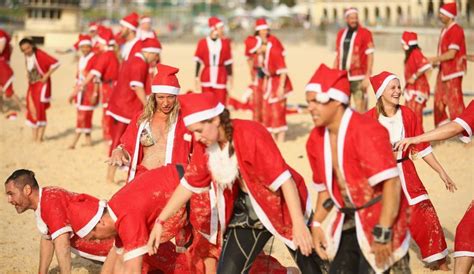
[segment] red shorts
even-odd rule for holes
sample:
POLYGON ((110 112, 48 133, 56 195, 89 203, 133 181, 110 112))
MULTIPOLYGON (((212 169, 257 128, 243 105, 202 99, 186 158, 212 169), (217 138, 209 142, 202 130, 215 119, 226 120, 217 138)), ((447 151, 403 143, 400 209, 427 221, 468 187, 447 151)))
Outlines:
POLYGON ((112 139, 112 143, 109 150, 109 157, 110 157, 113 150, 114 149, 120 144, 120 140, 126 129, 128 125, 119 121, 114 119, 113 117, 109 116, 111 121, 110 124, 110 131, 112 139))
POLYGON ((76 132, 77 133, 91 133, 92 129, 92 123, 93 111, 91 110, 78 110, 77 113, 76 132))

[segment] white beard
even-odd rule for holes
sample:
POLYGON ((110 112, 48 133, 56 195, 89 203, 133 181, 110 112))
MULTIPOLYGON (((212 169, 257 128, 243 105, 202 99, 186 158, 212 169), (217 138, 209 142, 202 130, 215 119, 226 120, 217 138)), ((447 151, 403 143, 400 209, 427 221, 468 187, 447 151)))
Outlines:
POLYGON ((206 151, 208 155, 208 167, 211 173, 213 180, 223 189, 227 188, 231 188, 235 180, 238 176, 239 172, 237 159, 235 153, 229 158, 229 144, 228 142, 222 150, 221 150, 218 144, 216 143, 206 148, 206 151))

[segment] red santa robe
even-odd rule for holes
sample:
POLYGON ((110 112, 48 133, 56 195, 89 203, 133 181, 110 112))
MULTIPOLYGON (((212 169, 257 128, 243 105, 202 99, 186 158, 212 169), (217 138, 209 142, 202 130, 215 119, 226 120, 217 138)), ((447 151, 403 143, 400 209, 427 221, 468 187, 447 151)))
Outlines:
POLYGON ((106 111, 112 92, 117 80, 120 65, 117 57, 115 53, 112 49, 110 49, 103 52, 98 53, 97 58, 93 63, 90 71, 94 76, 100 80, 100 92, 101 102, 103 109, 102 124, 103 132, 103 136, 105 140, 111 140, 111 134, 110 130, 111 124, 111 117, 106 115, 106 111))
POLYGON ((453 257, 474 257, 474 200, 472 200, 465 214, 456 229, 455 241, 454 252, 453 257))
POLYGON ((286 115, 286 99, 293 90, 292 84, 288 74, 288 71, 283 54, 280 47, 273 47, 273 43, 269 42, 266 49, 263 63, 264 67, 263 68, 267 78, 263 88, 264 92, 263 97, 264 101, 263 108, 263 123, 271 133, 276 133, 287 130, 286 115), (278 91, 280 87, 280 76, 282 73, 286 73, 286 79, 284 83, 283 98, 279 98, 278 91))
POLYGON ((142 47, 142 43, 141 39, 138 36, 133 39, 129 41, 127 41, 121 45, 120 54, 120 55, 122 59, 122 64, 126 61, 135 56, 136 54, 141 52, 142 47))
POLYGON ((134 57, 123 63, 120 70, 118 81, 110 98, 106 114, 112 117, 114 121, 113 121, 111 129, 112 139, 112 143, 110 152, 120 143, 120 139, 131 120, 137 113, 143 110, 143 104, 139 99, 132 87, 140 87, 145 88, 148 71, 148 66, 142 53, 136 53, 134 57))
MULTIPOLYGON (((387 131, 377 122, 347 108, 342 118, 338 134, 337 146, 339 169, 345 179, 347 193, 354 207, 360 207, 381 194, 383 189, 379 183, 398 176, 398 172, 389 141, 387 131)), ((345 206, 339 185, 333 171, 331 150, 328 130, 322 127, 312 129, 306 147, 313 175, 313 182, 316 191, 328 191, 331 198, 334 202, 337 209, 341 208, 345 206)), ((388 269, 390 265, 380 268, 376 266, 375 257, 371 250, 373 240, 372 229, 379 221, 383 204, 379 202, 369 207, 355 212, 355 223, 358 243, 362 253, 373 269, 378 272, 382 272, 388 269)), ((393 233, 392 242, 392 263, 397 261, 408 253, 410 238, 407 229, 408 225, 407 218, 407 205, 405 200, 401 199, 399 214, 392 226, 393 233)), ((328 234, 328 253, 332 258, 336 255, 340 243, 345 215, 338 209, 337 213, 330 223, 328 234)))
POLYGON ((0 91, 8 98, 12 96, 14 94, 13 87, 14 74, 13 71, 9 65, 5 60, 0 59, 0 83, 1 89, 0 91))
MULTIPOLYGON (((286 163, 268 131, 257 122, 234 119, 232 123, 233 127, 233 144, 242 182, 247 188, 254 210, 265 228, 277 238, 283 241, 289 248, 297 249, 292 240, 292 224, 287 205, 280 189, 281 185, 289 179, 293 178, 300 197, 301 209, 307 219, 311 211, 311 202, 303 178, 286 163)), ((212 181, 212 176, 208 166, 208 156, 205 145, 196 142, 190 164, 187 168, 185 176, 180 183, 189 190, 195 193, 209 191, 211 204, 211 210, 207 216, 193 216, 197 211, 190 217, 193 227, 213 243, 218 242, 218 229, 223 235, 232 216, 234 202, 238 191, 238 181, 234 182, 231 188, 223 188, 212 181)))
POLYGON ((227 96, 227 73, 226 66, 231 65, 232 63, 231 45, 229 39, 219 39, 213 40, 209 37, 199 40, 194 57, 195 61, 200 63, 203 67, 200 77, 201 87, 202 92, 214 92, 222 104, 226 104, 227 96))
POLYGON ((449 111, 449 119, 453 120, 461 114, 465 107, 463 99, 462 84, 462 79, 467 68, 466 59, 466 47, 464 31, 455 21, 447 27, 442 29, 439 40, 438 49, 438 55, 441 55, 445 53, 449 50, 455 50, 456 52, 455 57, 451 60, 440 62, 440 65, 436 85, 434 99, 434 113, 435 125, 437 126, 448 121, 448 116, 446 112, 446 106, 449 111))
MULTIPOLYGON (((50 107, 51 94, 51 78, 49 78, 44 84, 40 81, 30 82, 27 93, 27 105, 26 124, 32 127, 45 126, 47 125, 46 111, 50 107)), ((36 49, 32 56, 26 57, 26 66, 28 71, 32 71, 34 69, 43 77, 49 70, 57 68, 60 65, 58 61, 40 49, 36 49)))
POLYGON ((70 200, 77 194, 70 192, 58 187, 45 187, 39 189, 39 200, 37 208, 35 212, 37 227, 44 238, 52 240, 65 233, 72 233, 73 235, 70 240, 71 252, 88 259, 104 262, 107 255, 113 243, 113 240, 89 241, 82 239, 75 235, 69 223, 67 215, 67 208, 70 200))
MULTIPOLYGON (((77 111, 76 132, 81 133, 90 133, 92 130, 92 121, 93 111, 96 107, 98 103, 98 90, 95 90, 95 85, 93 81, 91 81, 81 90, 76 94, 75 100, 77 111)), ((78 63, 78 69, 76 82, 78 86, 84 81, 87 75, 91 70, 98 57, 99 56, 91 51, 87 56, 81 56, 78 63)))
MULTIPOLYGON (((416 171, 415 165, 409 157, 423 158, 432 152, 432 148, 429 143, 424 142, 410 148, 410 150, 402 151, 397 151, 397 164, 402 188, 404 195, 407 200, 411 210, 409 229, 412 236, 420 249, 423 261, 429 263, 442 259, 447 256, 448 251, 442 227, 440 223, 435 209, 430 200, 427 192, 416 171)), ((395 116, 391 118, 391 125, 399 122, 399 128, 395 126, 388 129, 391 143, 395 143, 403 139, 420 135, 424 133, 421 122, 412 110, 401 105, 399 110, 395 116)), ((365 115, 377 120, 384 119, 377 114, 376 108, 371 108, 365 115)), ((385 126, 383 121, 380 122, 385 126)))
POLYGON ((5 31, 6 30, 0 29, 0 43, 4 43, 4 48, 2 52, 0 52, 0 61, 2 60, 8 63, 10 62, 10 60, 12 52, 12 48, 10 44, 11 40, 11 39, 10 35, 5 31))
MULTIPOLYGON (((192 148, 192 136, 184 125, 181 115, 179 114, 176 122, 170 125, 167 137, 165 157, 165 165, 172 164, 187 164, 192 148)), ((150 126, 148 121, 144 121, 139 124, 138 120, 142 114, 141 112, 134 117, 121 138, 121 144, 123 145, 123 149, 130 155, 130 166, 128 179, 128 183, 148 169, 140 165, 143 158, 143 147, 140 142, 140 138, 142 133, 145 128, 150 126)))
MULTIPOLYGON (((356 31, 353 32, 351 39, 349 50, 347 54, 346 65, 345 67, 348 72, 349 81, 359 81, 364 79, 367 71, 368 70, 367 55, 374 53, 374 48, 368 46, 374 44, 373 42, 372 33, 367 29, 361 26, 359 26, 356 31)), ((343 60, 344 41, 348 31, 348 28, 344 28, 337 33, 336 42, 336 60, 339 69, 343 69, 342 58, 343 60)))
POLYGON ((108 203, 108 212, 114 221, 117 234, 115 241, 115 245, 117 252, 123 254, 124 262, 139 256, 144 256, 144 266, 150 270, 155 270, 159 269, 165 273, 172 273, 179 270, 182 273, 186 273, 187 265, 184 253, 181 257, 175 252, 174 245, 168 241, 175 237, 179 230, 185 225, 186 219, 186 212, 184 206, 172 217, 165 222, 161 239, 161 244, 157 255, 152 257, 145 255, 148 253, 147 244, 149 236, 157 218, 173 193, 180 180, 179 174, 175 165, 169 165, 151 170, 138 177, 131 183, 126 185, 115 194, 111 198, 108 203))
POLYGON ((431 64, 419 48, 414 48, 410 55, 405 63, 404 72, 405 80, 406 82, 411 78, 417 74, 422 74, 416 79, 414 84, 406 84, 404 92, 405 101, 405 105, 411 109, 416 115, 421 122, 423 119, 423 110, 429 97, 430 89, 428 79, 425 72, 432 68, 431 64))

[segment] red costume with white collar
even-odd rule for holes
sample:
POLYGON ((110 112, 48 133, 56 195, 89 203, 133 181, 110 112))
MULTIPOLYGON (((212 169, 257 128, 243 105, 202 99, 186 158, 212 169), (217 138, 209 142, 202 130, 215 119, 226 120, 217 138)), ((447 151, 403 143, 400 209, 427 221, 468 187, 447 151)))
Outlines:
MULTIPOLYGON (((440 62, 438 75, 436 84, 434 102, 434 117, 436 127, 450 119, 453 120, 461 114, 465 107, 463 99, 462 84, 462 79, 467 68, 466 59, 466 45, 464 31, 462 27, 454 21, 450 25, 442 29, 439 40, 438 49, 438 57, 450 50, 456 50, 454 58, 450 60, 440 62), (449 110, 449 118, 446 112, 446 106, 449 110)), ((456 3, 447 3, 440 8, 440 12, 452 18, 456 17, 456 3)))
MULTIPOLYGON (((46 110, 50 107, 51 93, 51 78, 49 78, 43 83, 38 79, 34 79, 32 83, 30 80, 27 95, 27 115, 26 113, 27 124, 32 127, 45 126, 47 125, 46 110), (33 112, 33 107, 35 111, 33 112)), ((59 62, 55 59, 40 49, 36 49, 32 56, 26 57, 27 70, 28 72, 35 71, 42 77, 50 70, 59 67, 59 62)))
MULTIPOLYGON (((79 194, 70 192, 58 187, 45 187, 39 189, 39 203, 35 213, 38 229, 44 238, 53 240, 62 234, 67 233, 74 233, 71 227, 67 213, 67 208, 72 198, 79 194)), ((109 240, 99 241, 90 241, 84 240, 75 235, 70 239, 71 249, 72 252, 82 257, 98 261, 104 262, 107 255, 112 245, 113 241, 109 240)))
MULTIPOLYGON (((387 132, 379 123, 352 110, 347 107, 340 122, 337 139, 337 156, 333 155, 331 149, 329 132, 326 127, 317 127, 313 129, 306 144, 306 148, 313 175, 313 181, 316 191, 327 191, 338 210, 327 232, 329 246, 327 250, 330 257, 336 256, 340 243, 345 215, 339 208, 351 206, 344 201, 340 184, 335 176, 332 157, 337 157, 338 168, 345 181, 345 190, 351 203, 356 207, 361 207, 382 193, 382 188, 381 182, 398 176, 398 171, 393 157, 387 132), (368 134, 373 137, 367 139, 368 134)), ((392 226, 393 237, 391 242, 393 253, 391 263, 380 268, 376 266, 375 257, 371 250, 373 239, 372 230, 378 223, 382 209, 382 204, 378 202, 367 208, 355 211, 355 224, 357 239, 361 252, 372 268, 378 272, 382 272, 388 269, 390 265, 404 257, 408 251, 410 238, 407 228, 407 203, 401 200, 398 216, 392 226)), ((330 69, 323 64, 319 67, 306 87, 306 92, 315 92, 318 101, 336 100, 345 104, 349 104, 350 85, 345 71, 330 69)))
MULTIPOLYGON (((142 42, 140 38, 136 35, 132 40, 125 41, 121 46, 120 54, 122 59, 122 63, 132 58, 141 51, 142 47, 142 42)), ((120 20, 120 25, 125 27, 129 29, 137 34, 138 29, 139 23, 139 16, 134 11, 120 20)))
MULTIPOLYGON (((367 72, 368 68, 367 59, 367 55, 374 53, 372 33, 367 29, 359 25, 356 31, 352 35, 349 50, 347 56, 346 63, 345 67, 348 73, 348 80, 353 81, 363 80, 367 72)), ((342 70, 343 66, 342 62, 343 54, 344 49, 343 44, 349 28, 343 28, 337 33, 336 42, 336 61, 338 65, 338 68, 342 70)))
MULTIPOLYGON (((202 92, 215 92, 221 103, 225 104, 227 99, 227 73, 226 66, 231 65, 233 61, 232 62, 231 44, 229 39, 223 39, 217 38, 214 40, 209 37, 199 40, 194 56, 194 60, 200 63, 203 67, 200 77, 200 81, 202 92)), ((216 28, 221 26, 222 22, 216 18, 212 17, 209 20, 209 28, 216 28)))
POLYGON ((14 93, 13 86, 14 75, 13 71, 9 65, 5 60, 0 60, 0 81, 1 91, 7 98, 11 97, 14 93))

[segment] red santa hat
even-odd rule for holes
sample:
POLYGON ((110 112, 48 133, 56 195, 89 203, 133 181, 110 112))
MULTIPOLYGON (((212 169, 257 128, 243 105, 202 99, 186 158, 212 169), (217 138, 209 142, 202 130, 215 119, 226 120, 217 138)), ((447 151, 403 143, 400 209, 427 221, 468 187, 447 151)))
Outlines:
POLYGON ((245 41, 245 51, 247 55, 250 55, 255 53, 262 44, 262 41, 260 37, 251 35, 253 36, 248 36, 245 41))
POLYGON ((382 95, 385 89, 390 81, 395 79, 399 79, 395 74, 385 71, 382 72, 376 75, 370 77, 370 81, 372 86, 375 93, 376 99, 379 99, 382 95))
POLYGON ((85 34, 79 34, 78 41, 77 40, 77 45, 78 47, 82 46, 87 45, 91 46, 92 45, 92 41, 90 36, 85 34))
POLYGON ((148 38, 142 41, 142 51, 147 52, 156 53, 160 53, 161 51, 161 45, 159 41, 155 38, 148 38))
POLYGON ((73 197, 69 203, 67 210, 67 212, 70 224, 73 230, 79 237, 83 238, 87 236, 97 224, 101 218, 103 214, 106 204, 106 200, 100 200, 92 196, 85 194, 80 194, 73 197))
POLYGON ((180 86, 179 81, 176 75, 180 70, 177 68, 161 64, 157 64, 156 66, 158 73, 153 77, 151 89, 152 93, 162 93, 174 95, 178 95, 180 91, 180 86))
POLYGON ((112 44, 112 41, 114 41, 114 36, 112 30, 104 26, 99 26, 97 36, 97 42, 107 46, 112 44))
POLYGON ((224 106, 221 104, 213 93, 193 93, 179 96, 181 111, 183 116, 183 120, 186 126, 213 118, 221 114, 224 110, 224 106))
POLYGON ((409 46, 417 45, 418 43, 417 38, 417 34, 413 32, 409 32, 405 31, 404 33, 403 31, 401 42, 405 50, 406 50, 410 47, 409 46))
POLYGON ((140 20, 140 23, 151 23, 151 17, 149 16, 142 16, 140 20))
POLYGON ((98 29, 99 24, 96 22, 90 22, 88 26, 88 30, 91 31, 97 31, 98 29))
POLYGON ((358 9, 354 7, 350 7, 346 9, 345 8, 344 15, 345 18, 351 14, 355 13, 358 14, 358 9))
POLYGON ((211 30, 215 30, 220 27, 223 27, 224 25, 224 23, 218 18, 213 16, 208 19, 208 25, 211 30))
POLYGON ((133 12, 131 13, 120 20, 120 24, 123 26, 128 28, 134 31, 136 31, 138 27, 139 23, 139 16, 137 13, 133 12))
POLYGON ((305 88, 306 92, 316 92, 316 99, 318 102, 325 103, 331 99, 336 100, 345 104, 349 104, 350 100, 350 85, 347 74, 345 70, 334 69, 328 68, 325 64, 321 64, 314 74, 305 88))
POLYGON ((255 31, 257 31, 262 30, 269 29, 269 26, 265 18, 260 18, 256 20, 255 27, 255 31))
POLYGON ((457 16, 457 9, 456 2, 451 2, 453 3, 447 3, 442 5, 440 8, 439 12, 446 16, 450 18, 453 18, 457 16))

